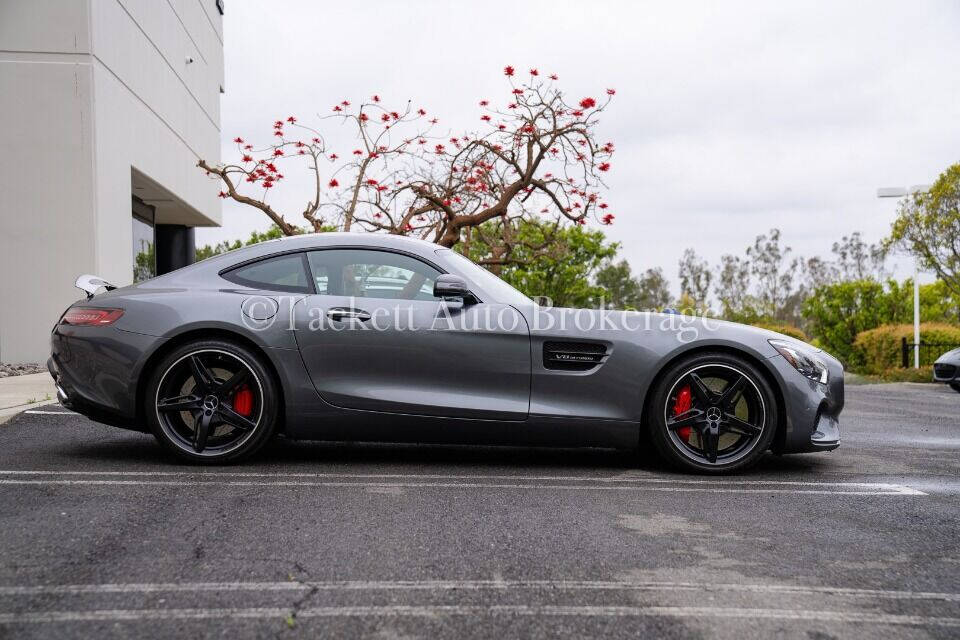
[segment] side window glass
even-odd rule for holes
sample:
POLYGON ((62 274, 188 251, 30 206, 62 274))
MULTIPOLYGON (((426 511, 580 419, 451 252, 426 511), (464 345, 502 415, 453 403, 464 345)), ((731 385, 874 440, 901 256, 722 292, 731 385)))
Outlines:
POLYGON ((434 300, 433 284, 440 271, 413 257, 384 251, 360 249, 332 249, 311 252, 308 258, 318 293, 365 298, 423 300, 434 300))
POLYGON ((307 293, 311 291, 302 253, 294 253, 266 259, 243 266, 223 274, 223 278, 239 284, 260 289, 307 293))

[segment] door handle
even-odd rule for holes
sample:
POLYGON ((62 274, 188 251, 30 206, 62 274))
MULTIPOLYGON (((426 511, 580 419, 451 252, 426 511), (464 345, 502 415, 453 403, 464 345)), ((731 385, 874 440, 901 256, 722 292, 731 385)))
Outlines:
POLYGON ((368 312, 363 310, 351 308, 331 308, 326 313, 327 317, 332 320, 338 321, 353 320, 366 321, 371 318, 371 314, 368 312))

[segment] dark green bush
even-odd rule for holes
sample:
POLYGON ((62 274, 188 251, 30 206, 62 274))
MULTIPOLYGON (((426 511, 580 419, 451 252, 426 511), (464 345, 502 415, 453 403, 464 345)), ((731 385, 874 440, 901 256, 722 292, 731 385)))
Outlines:
MULTIPOLYGON (((905 324, 886 325, 859 333, 856 337, 851 353, 850 365, 853 370, 867 374, 880 375, 887 371, 901 366, 901 339, 906 338, 909 344, 913 342, 913 326, 905 324)), ((921 343, 949 344, 956 345, 960 344, 960 327, 944 323, 922 323, 920 329, 921 343)), ((945 347, 941 349, 921 349, 921 365, 931 365, 938 356, 949 349, 945 347)))

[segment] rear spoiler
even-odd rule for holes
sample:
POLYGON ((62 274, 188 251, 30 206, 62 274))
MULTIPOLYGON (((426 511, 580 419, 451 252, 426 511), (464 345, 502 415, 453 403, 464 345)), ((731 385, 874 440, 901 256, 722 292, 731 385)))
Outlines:
POLYGON ((86 274, 78 277, 75 283, 75 286, 85 292, 88 300, 94 297, 94 296, 101 287, 107 291, 116 289, 116 286, 95 275, 86 274))

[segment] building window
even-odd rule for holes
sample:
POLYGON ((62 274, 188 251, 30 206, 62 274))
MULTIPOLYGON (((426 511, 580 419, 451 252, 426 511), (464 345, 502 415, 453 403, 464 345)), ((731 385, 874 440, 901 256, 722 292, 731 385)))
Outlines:
POLYGON ((155 229, 154 224, 155 217, 154 208, 135 198, 133 202, 132 223, 132 231, 133 279, 135 283, 150 279, 156 275, 155 229))

